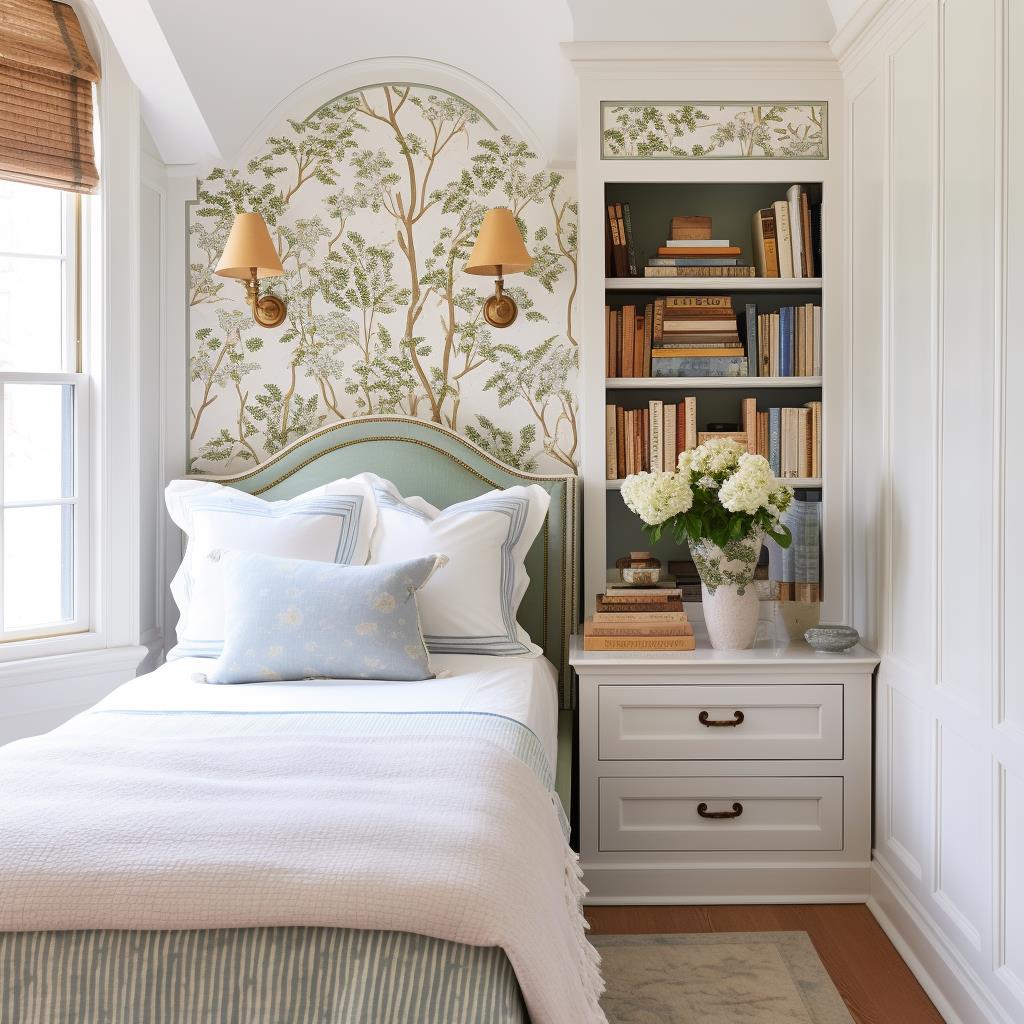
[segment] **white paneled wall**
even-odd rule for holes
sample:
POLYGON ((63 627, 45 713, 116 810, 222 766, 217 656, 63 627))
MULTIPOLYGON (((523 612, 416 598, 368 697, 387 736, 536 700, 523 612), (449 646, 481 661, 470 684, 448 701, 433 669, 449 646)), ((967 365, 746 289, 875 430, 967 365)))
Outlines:
POLYGON ((853 606, 859 627, 882 655, 876 695, 876 803, 873 908, 950 1021, 1024 1022, 1024 606, 1018 582, 1024 568, 1024 531, 1016 524, 1024 495, 1024 318, 1012 315, 1024 284, 1024 144, 1014 128, 1024 114, 1024 5, 1018 0, 891 0, 841 56, 846 83, 848 148, 849 334, 853 384, 853 606))

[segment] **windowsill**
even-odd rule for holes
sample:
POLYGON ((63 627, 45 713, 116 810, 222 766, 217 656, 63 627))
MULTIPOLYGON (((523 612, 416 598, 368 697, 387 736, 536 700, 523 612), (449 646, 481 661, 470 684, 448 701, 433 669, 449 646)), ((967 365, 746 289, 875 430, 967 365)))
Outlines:
POLYGON ((145 647, 134 645, 107 647, 101 635, 93 631, 56 637, 11 642, 0 647, 0 687, 18 685, 56 676, 121 671, 134 672, 136 667, 148 653, 145 647))

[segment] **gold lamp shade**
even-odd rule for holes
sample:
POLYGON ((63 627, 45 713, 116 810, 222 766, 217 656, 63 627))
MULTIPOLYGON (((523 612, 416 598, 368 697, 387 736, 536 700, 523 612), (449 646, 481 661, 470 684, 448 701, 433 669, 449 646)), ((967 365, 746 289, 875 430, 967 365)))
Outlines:
POLYGON ((505 208, 493 208, 486 213, 481 224, 476 242, 464 269, 468 274, 496 277, 495 294, 486 300, 484 308, 485 319, 492 326, 501 328, 509 326, 516 318, 518 310, 514 299, 503 291, 504 275, 527 271, 532 265, 533 261, 527 250, 521 233, 512 212, 505 208))
POLYGON ((255 211, 236 215, 224 249, 214 273, 219 276, 242 280, 246 290, 246 297, 252 308, 254 320, 263 327, 276 327, 282 323, 286 314, 286 307, 283 300, 272 294, 259 295, 259 278, 282 276, 285 272, 263 217, 255 211))

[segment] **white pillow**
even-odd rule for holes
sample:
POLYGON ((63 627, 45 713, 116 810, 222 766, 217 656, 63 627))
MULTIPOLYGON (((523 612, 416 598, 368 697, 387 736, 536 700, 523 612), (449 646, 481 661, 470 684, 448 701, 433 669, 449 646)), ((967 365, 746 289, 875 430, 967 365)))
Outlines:
POLYGON ((218 657, 222 651, 224 633, 224 589, 220 550, 230 549, 280 557, 354 565, 365 565, 376 520, 376 506, 369 484, 356 480, 338 480, 288 500, 271 502, 213 482, 182 480, 172 481, 165 490, 169 515, 189 538, 185 556, 170 586, 179 608, 178 643, 168 654, 169 659, 191 656, 218 657))
POLYGON ((435 575, 420 589, 418 604, 427 648, 433 653, 469 653, 495 655, 538 655, 542 652, 516 620, 516 612, 530 582, 523 561, 543 525, 551 497, 539 485, 519 486, 490 492, 440 511, 420 497, 404 498, 392 483, 368 473, 352 479, 366 481, 373 489, 377 504, 377 523, 370 556, 371 564, 404 561, 436 552, 448 556, 446 571, 435 575))

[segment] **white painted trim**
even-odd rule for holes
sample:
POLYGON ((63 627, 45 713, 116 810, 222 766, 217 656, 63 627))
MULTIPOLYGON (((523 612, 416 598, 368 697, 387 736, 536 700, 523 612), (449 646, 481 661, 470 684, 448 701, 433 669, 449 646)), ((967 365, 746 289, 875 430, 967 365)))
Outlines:
POLYGON ((605 72, 609 75, 620 75, 631 70, 658 71, 676 65, 680 71, 695 65, 701 75, 707 74, 710 65, 739 62, 752 73, 778 75, 782 63, 787 73, 797 65, 812 65, 816 75, 836 76, 838 71, 833 52, 827 43, 812 41, 633 41, 626 43, 614 41, 578 41, 562 43, 562 50, 579 72, 605 72))
POLYGON ((391 82, 410 82, 451 92, 475 106, 490 120, 497 118, 497 129, 509 132, 526 141, 532 150, 544 159, 546 155, 539 138, 519 112, 499 93, 477 77, 453 65, 417 57, 394 55, 356 61, 329 70, 305 82, 281 100, 260 122, 234 155, 224 157, 220 162, 232 166, 240 163, 258 147, 262 148, 268 135, 277 130, 285 119, 305 117, 330 100, 360 88, 391 82))
POLYGON ((0 689, 11 688, 64 679, 77 679, 114 673, 124 673, 126 679, 134 674, 138 665, 148 652, 144 646, 131 645, 32 658, 0 664, 0 689))
POLYGON ((948 1024, 1014 1024, 1013 1020, 1001 1007, 978 975, 949 941, 910 891, 887 865, 883 856, 877 850, 871 872, 871 893, 867 906, 948 1024))

